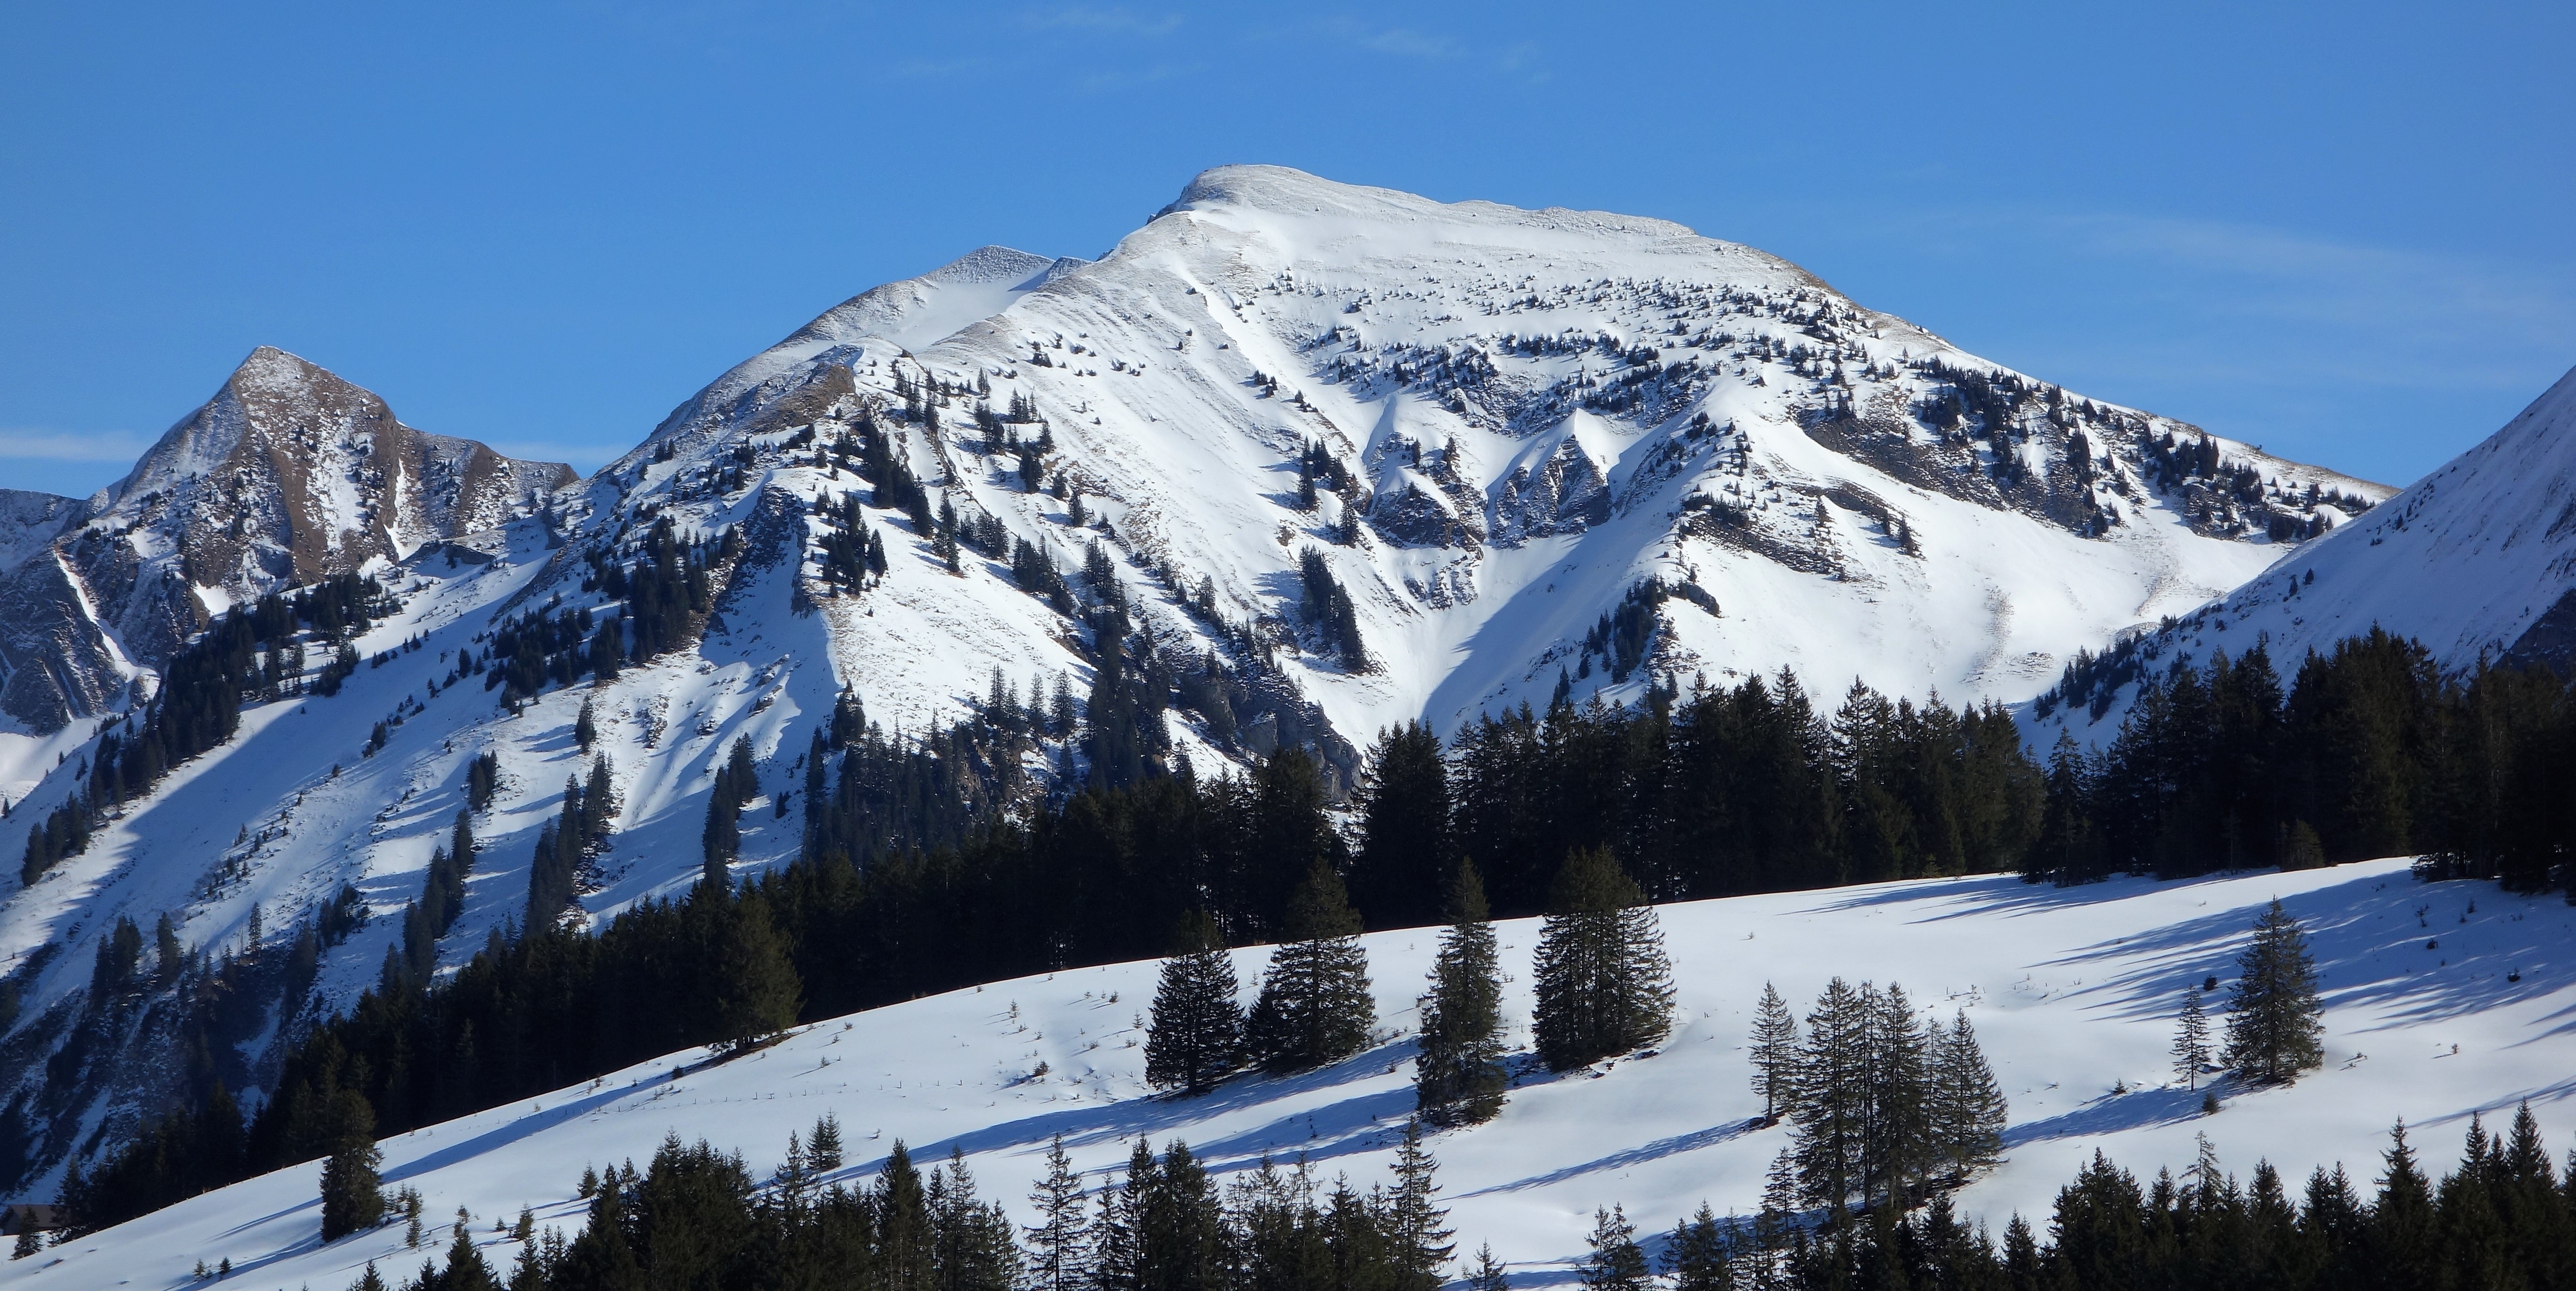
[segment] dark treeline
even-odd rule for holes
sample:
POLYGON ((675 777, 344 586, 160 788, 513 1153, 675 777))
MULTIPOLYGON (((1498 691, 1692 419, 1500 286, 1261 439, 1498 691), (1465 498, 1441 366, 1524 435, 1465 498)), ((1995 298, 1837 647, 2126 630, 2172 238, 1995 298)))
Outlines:
POLYGON ((2421 645, 2376 630, 2305 658, 2286 685, 2262 648, 2196 666, 2177 660, 2160 675, 2141 679, 2136 701, 2110 746, 2096 756, 2062 739, 2049 762, 2046 824, 2024 867, 2030 878, 2074 883, 2126 870, 2172 877, 2273 864, 2296 868, 2381 856, 2425 854, 2432 877, 2497 877, 2511 890, 2537 891, 2568 879, 2561 862, 2576 843, 2576 814, 2560 789, 2576 771, 2576 711, 2565 681, 2543 670, 2480 666, 2464 677, 2446 676, 2421 645))
MULTIPOLYGON (((2576 1170, 2556 1172, 2526 1104, 2506 1135, 2490 1135, 2473 1117, 2460 1167, 2436 1181, 2418 1164, 2401 1123, 2369 1192, 2338 1167, 2315 1171, 2296 1196, 2267 1161, 2244 1183, 2224 1170, 2204 1137, 2199 1158, 2178 1177, 2162 1169, 2146 1184, 2098 1154, 2057 1196, 2045 1236, 2015 1215, 1998 1244, 1987 1231, 1962 1224, 1945 1198, 1904 1217, 1882 1208, 1839 1227, 1802 1227, 1787 1200, 1771 1195, 1751 1225, 1728 1227, 1717 1221, 1685 1221, 1669 1248, 1672 1291, 1879 1291, 1931 1287, 1978 1291, 2464 1291, 2507 1287, 2544 1291, 2576 1285, 2576 1170)), ((1597 1239, 1583 1279, 1590 1291, 1648 1291, 1647 1279, 1601 1276, 1617 1259, 1615 1236, 1597 1239)))
POLYGON ((1016 1226, 998 1203, 985 1202, 961 1157, 922 1170, 899 1141, 867 1183, 831 1178, 843 1165, 837 1124, 826 1118, 805 1142, 792 1137, 784 1164, 770 1177, 757 1180, 740 1156, 668 1138, 641 1173, 630 1163, 584 1177, 589 1212, 578 1234, 536 1233, 526 1216, 505 1240, 517 1252, 497 1263, 462 1222, 451 1233, 444 1260, 426 1259, 415 1278, 392 1284, 371 1264, 352 1291, 617 1291, 683 1287, 728 1291, 1117 1291, 1436 1291, 1451 1252, 1431 1160, 1413 1133, 1400 1144, 1392 1182, 1360 1192, 1345 1179, 1325 1185, 1308 1168, 1265 1165, 1222 1182, 1186 1145, 1174 1140, 1160 1155, 1139 1139, 1121 1176, 1088 1191, 1058 1142, 1029 1196, 1037 1224, 1016 1226))
MULTIPOLYGON (((589 1213, 579 1234, 537 1233, 529 1221, 482 1246, 460 1221, 441 1261, 426 1258, 408 1291, 632 1291, 661 1286, 932 1291, 1432 1291, 1456 1248, 1419 1135, 1408 1129, 1389 1183, 1361 1193, 1344 1180, 1322 1189, 1309 1171, 1265 1164, 1223 1184, 1180 1142, 1157 1156, 1140 1140, 1124 1174, 1088 1195, 1058 1144, 1030 1195, 1034 1224, 1018 1226, 980 1196, 961 1160, 923 1172, 898 1143, 869 1184, 823 1180, 842 1167, 838 1127, 823 1121, 768 1180, 757 1181, 740 1157, 667 1138, 644 1172, 630 1165, 584 1176, 589 1213)), ((2339 1167, 2316 1169, 2296 1195, 2267 1161, 2241 1183, 2207 1145, 2179 1177, 2162 1169, 2147 1183, 2098 1154, 2058 1194, 2044 1233, 2015 1215, 2000 1236, 1961 1221, 1945 1195, 1912 1212, 1889 1206, 1821 1221, 1777 1175, 1754 1217, 1718 1219, 1707 1206, 1680 1220, 1652 1257, 1623 1210, 1603 1209, 1574 1272, 1584 1291, 2160 1291, 2459 1291, 2576 1286, 2576 1168, 2556 1170, 2526 1104, 2507 1133, 2493 1136, 2473 1117, 2460 1166, 2436 1180, 2423 1170, 2400 1124, 2368 1190, 2339 1167)), ((1470 1291, 1509 1291, 1511 1271, 1485 1251, 1458 1266, 1470 1291)), ((371 1264, 352 1291, 381 1291, 390 1284, 371 1264)))

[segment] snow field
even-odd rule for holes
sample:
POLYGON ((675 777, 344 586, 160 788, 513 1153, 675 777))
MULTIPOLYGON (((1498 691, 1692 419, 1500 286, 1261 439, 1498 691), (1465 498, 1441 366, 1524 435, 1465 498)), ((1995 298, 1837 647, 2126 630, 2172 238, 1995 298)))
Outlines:
MULTIPOLYGON (((2008 1161, 1964 1191, 1963 1209, 1997 1228, 2014 1211, 2044 1222, 2054 1192, 2097 1147, 2141 1174, 2189 1162, 2202 1132, 2240 1177, 2267 1158, 2294 1181, 2321 1163, 2373 1178, 2390 1122, 2403 1115, 2428 1162, 2448 1163, 2473 1111, 2495 1120, 2529 1098, 2558 1151, 2570 1146, 2576 1048, 2576 910, 2554 898, 2515 898, 2483 884, 2418 885, 2399 859, 2167 884, 2133 878, 2064 891, 1993 876, 1697 902, 1660 908, 1679 987, 1675 1032, 1657 1051, 1558 1076, 1528 1072, 1495 1122, 1433 1137, 1444 1197, 1465 1250, 1488 1241, 1524 1280, 1563 1281, 1595 1207, 1619 1203, 1646 1229, 1666 1228, 1705 1198, 1721 1213, 1749 1214, 1787 1128, 1758 1129, 1743 1036, 1763 981, 1774 981, 1801 1013, 1831 976, 1902 983, 1927 1016, 1965 1008, 2012 1104, 2008 1161), (2326 999, 2326 1066, 2286 1089, 2221 1090, 2226 1109, 2213 1118, 2169 1074, 2166 1050, 2183 991, 2212 973, 2227 981, 2253 918, 2277 894, 2309 927, 2326 999)), ((387 1187, 416 1186, 440 1223, 464 1205, 480 1230, 533 1206, 541 1226, 581 1223, 574 1187, 584 1165, 645 1158, 667 1132, 741 1151, 757 1176, 777 1167, 788 1135, 835 1114, 851 1147, 840 1182, 865 1183, 897 1137, 925 1159, 963 1150, 983 1190, 1028 1218, 1023 1196, 1055 1134, 1094 1183, 1112 1174, 1136 1136, 1185 1140, 1222 1175, 1297 1154, 1363 1185, 1381 1179, 1411 1105, 1409 1029, 1438 931, 1417 928, 1367 936, 1382 1039, 1346 1063, 1288 1078, 1241 1077, 1196 1101, 1156 1098, 1142 1085, 1141 1031, 1158 968, 1153 961, 1069 971, 949 993, 805 1026, 775 1047, 713 1066, 696 1050, 384 1142, 387 1187)), ((0 1285, 182 1287, 195 1260, 231 1258, 241 1287, 344 1287, 368 1259, 405 1271, 419 1260, 395 1225, 318 1247, 318 1161, 254 1179, 0 1270, 0 1285)), ((1534 920, 1498 925, 1515 1041, 1526 1043, 1534 920)), ((1267 952, 1247 947, 1234 955, 1247 999, 1267 952)))

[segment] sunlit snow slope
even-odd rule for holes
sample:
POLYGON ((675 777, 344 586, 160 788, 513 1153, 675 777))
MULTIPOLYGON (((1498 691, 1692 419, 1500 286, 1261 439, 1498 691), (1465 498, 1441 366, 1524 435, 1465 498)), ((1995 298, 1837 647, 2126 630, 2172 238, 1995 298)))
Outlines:
MULTIPOLYGON (((1661 908, 1680 983, 1678 1028, 1660 1051, 1557 1077, 1528 1069, 1499 1120, 1430 1141, 1465 1250, 1482 1241, 1541 1283, 1564 1279, 1596 1207, 1619 1203, 1645 1227, 1668 1226, 1704 1198, 1720 1213, 1749 1214, 1787 1128, 1760 1129, 1743 1044, 1751 1005, 1767 978, 1803 1009, 1832 975, 1903 984, 1928 1015, 1967 1011, 2011 1101, 2010 1160, 1964 1193, 1963 1208, 1997 1228, 2012 1211, 2042 1217, 2054 1192, 2097 1147, 2136 1169, 2189 1163, 2201 1132, 2240 1176, 2266 1157, 2293 1179, 2339 1160, 2367 1179, 2399 1115, 2429 1161, 2453 1154, 2473 1110, 2496 1119, 2529 1098, 2556 1148, 2569 1145, 2576 910, 2554 897, 2516 898, 2483 883, 2417 884, 2397 860, 2163 885, 2138 879, 2063 890, 1986 877, 1702 902, 1661 908), (2276 894, 2310 927, 2326 998, 2326 1066, 2290 1087, 2250 1093, 2222 1085, 2223 1112, 2201 1117, 2201 1096, 2170 1081, 2165 1054, 2182 994, 2209 974, 2228 980, 2248 926, 2276 894)), ((1380 1179, 1411 1103, 1412 1009, 1434 942, 1427 929, 1367 937, 1382 1029, 1376 1047, 1336 1067, 1285 1079, 1242 1077, 1200 1100, 1155 1099, 1142 1086, 1138 1027, 1156 965, 1127 964, 996 984, 810 1025, 777 1047, 716 1066, 694 1051, 383 1143, 387 1183, 421 1189, 433 1218, 468 1208, 496 1267, 516 1252, 490 1225, 533 1206, 541 1224, 577 1228, 576 1181, 584 1165, 645 1158, 667 1132, 740 1150, 761 1177, 779 1164, 789 1134, 834 1114, 853 1143, 843 1181, 864 1183, 895 1138, 930 1160, 962 1148, 984 1189, 1016 1210, 1056 1134, 1096 1186, 1138 1137, 1187 1140, 1220 1174, 1302 1155, 1325 1176, 1380 1179)), ((233 1261, 233 1287, 341 1288, 371 1259, 399 1271, 418 1263, 398 1224, 319 1247, 316 1162, 234 1186, 25 1261, 0 1265, 0 1285, 183 1287, 196 1259, 233 1261)), ((1532 922, 1501 925, 1514 1036, 1525 1041, 1532 922)), ((1238 976, 1257 974, 1263 952, 1241 950, 1238 976)))

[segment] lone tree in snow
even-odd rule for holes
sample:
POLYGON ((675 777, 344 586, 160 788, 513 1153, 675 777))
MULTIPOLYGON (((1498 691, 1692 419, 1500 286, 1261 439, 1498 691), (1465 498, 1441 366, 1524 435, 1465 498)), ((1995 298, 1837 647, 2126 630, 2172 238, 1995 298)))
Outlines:
POLYGON ((2253 939, 2239 958, 2240 975, 2232 986, 2226 1032, 2224 1064, 2252 1083, 2292 1083, 2300 1073, 2322 1065, 2322 1023, 2316 971, 2303 928, 2276 897, 2255 925, 2253 939))
POLYGON ((2176 1034, 2171 1050, 2176 1074, 2185 1076, 2188 1088, 2195 1089, 2198 1075, 2211 1058, 2207 1021, 2199 1002, 2200 991, 2187 988, 2184 1004, 2178 1017, 2176 1034))

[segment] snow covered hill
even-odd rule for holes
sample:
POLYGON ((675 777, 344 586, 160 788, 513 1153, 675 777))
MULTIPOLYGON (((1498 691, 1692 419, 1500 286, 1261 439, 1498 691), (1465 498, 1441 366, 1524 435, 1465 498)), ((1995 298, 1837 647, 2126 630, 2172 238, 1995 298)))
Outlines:
POLYGON ((2127 703, 2116 687, 2148 662, 2161 666, 2176 655, 2204 662, 2215 651, 2240 654, 2261 642, 2286 676, 2306 654, 2377 627, 2422 642, 2444 669, 2467 670, 2481 660, 2547 665, 2564 673, 2576 662, 2576 370, 2570 372, 2498 432, 2385 503, 2312 543, 2250 581, 2094 664, 2067 694, 2081 696, 2046 721, 2097 735, 2114 728, 2127 703))
MULTIPOLYGON (((2135 879, 2065 890, 1983 877, 1692 903, 1661 909, 1680 987, 1677 1029, 1660 1050, 1556 1077, 1528 1070, 1499 1120, 1430 1140, 1464 1250, 1488 1240, 1527 1286, 1566 1281, 1595 1207, 1621 1203, 1643 1227, 1667 1227, 1705 1198, 1719 1213, 1750 1214, 1787 1128, 1762 1129, 1743 1044, 1753 1002, 1769 979, 1803 1011, 1831 976, 1902 983, 1930 1015, 1966 1011, 2011 1102, 2008 1163, 1966 1190, 1962 1209, 1998 1228, 2013 1211, 2035 1217, 2096 1148, 2141 1171, 2190 1163, 2202 1133, 2240 1177, 2267 1158, 2293 1180, 2338 1161, 2369 1178, 2391 1122, 2403 1115, 2429 1163, 2450 1161, 2473 1111, 2495 1123, 2528 1098, 2557 1149, 2576 1134, 2568 1077, 2576 911, 2555 897, 2517 898, 2478 882, 2422 886, 2396 861, 2165 884, 2135 879), (2227 981, 2254 917, 2276 895, 2310 927, 2326 1000, 2325 1067, 2289 1087, 2250 1092, 2221 1084, 2225 1110, 2212 1118, 2169 1076, 2166 1050, 2184 993, 2212 974, 2227 981)), ((419 1188, 434 1220, 466 1207, 495 1267, 515 1252, 491 1224, 533 1207, 540 1225, 579 1226, 582 1167, 647 1156, 667 1132, 742 1151, 757 1176, 776 1168, 790 1134, 834 1114, 852 1143, 843 1178, 863 1182, 897 1138, 927 1161, 962 1149, 983 1189, 1029 1219, 1022 1197, 1056 1134, 1096 1186, 1138 1137, 1185 1140, 1221 1174, 1303 1154, 1325 1175, 1380 1180, 1411 1104, 1409 1031, 1435 936, 1423 929, 1367 937, 1382 1034, 1375 1048, 1332 1068, 1287 1078, 1242 1077, 1195 1101, 1151 1098, 1143 1086, 1139 1025, 1157 969, 1148 961, 1004 982, 809 1025, 778 1046, 714 1066, 694 1051, 384 1142, 387 1185, 419 1188)), ((184 1287, 195 1260, 232 1260, 232 1287, 339 1289, 369 1260, 405 1274, 427 1253, 405 1250, 400 1224, 319 1246, 316 1162, 229 1187, 26 1261, 0 1264, 0 1285, 184 1287)), ((1514 1035, 1526 1041, 1531 921, 1500 924, 1514 1035)), ((1258 973, 1262 951, 1236 951, 1239 977, 1258 973)))
MULTIPOLYGON (((621 809, 576 898, 592 922, 692 882, 716 763, 745 739, 762 782, 739 864, 747 873, 794 855, 796 826, 772 812, 798 783, 806 744, 846 689, 885 732, 917 735, 989 700, 1084 695, 1117 649, 1148 679, 1211 678, 1202 692, 1173 688, 1160 763, 1215 769, 1293 742, 1318 748, 1342 788, 1380 726, 1419 716, 1446 732, 1492 708, 1793 668, 1827 694, 1858 676, 1894 695, 2017 701, 2041 691, 2071 656, 2231 590, 2388 491, 2013 373, 1847 299, 1795 265, 1664 222, 1610 214, 1438 202, 1264 166, 1203 173, 1173 204, 1095 263, 987 247, 935 272, 858 295, 687 399, 633 451, 587 480, 402 427, 378 397, 265 348, 116 486, 73 510, 41 497, 0 505, 0 551, 27 554, 0 582, 0 657, 20 731, 0 733, 1 856, 71 800, 104 725, 133 704, 196 616, 345 571, 376 577, 396 603, 350 644, 366 660, 334 697, 294 695, 245 709, 241 735, 103 814, 86 847, 24 886, 0 876, 0 958, 18 1005, 0 1045, 0 1100, 23 1093, 42 1114, 21 1192, 47 1196, 73 1152, 113 1142, 176 1087, 172 1019, 148 1009, 113 1027, 82 1008, 95 948, 121 917, 209 953, 290 938, 347 884, 369 918, 215 1060, 252 1099, 299 1020, 347 1004, 372 981, 484 754, 500 768, 460 918, 438 950, 449 968, 525 912, 534 844, 578 772, 574 717, 589 702, 621 809), (635 567, 661 535, 706 542, 709 602, 650 664, 517 703, 489 668, 502 627, 636 614, 604 572, 635 567)), ((1035 785, 1080 755, 1061 738, 1021 767, 1035 785)))

